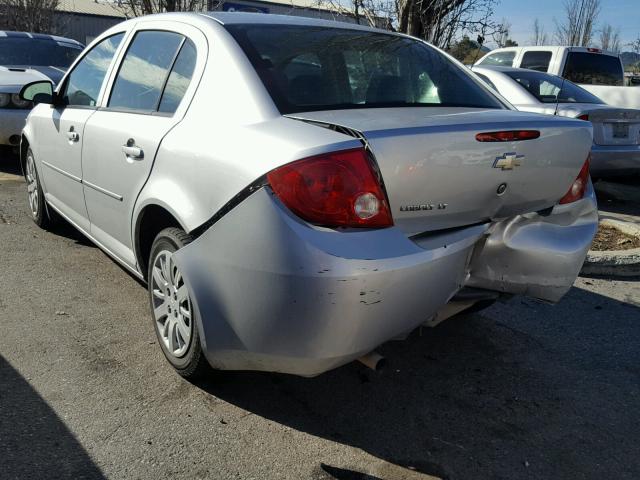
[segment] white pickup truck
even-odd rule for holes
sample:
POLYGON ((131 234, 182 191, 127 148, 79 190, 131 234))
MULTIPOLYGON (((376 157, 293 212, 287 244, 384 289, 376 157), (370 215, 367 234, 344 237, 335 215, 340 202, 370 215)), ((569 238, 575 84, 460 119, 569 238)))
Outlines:
POLYGON ((614 53, 595 48, 555 46, 531 46, 527 47, 510 47, 493 50, 480 59, 475 65, 488 66, 499 66, 531 69, 558 75, 578 84, 608 104, 619 107, 640 109, 640 88, 624 86, 624 70, 619 55, 614 53))

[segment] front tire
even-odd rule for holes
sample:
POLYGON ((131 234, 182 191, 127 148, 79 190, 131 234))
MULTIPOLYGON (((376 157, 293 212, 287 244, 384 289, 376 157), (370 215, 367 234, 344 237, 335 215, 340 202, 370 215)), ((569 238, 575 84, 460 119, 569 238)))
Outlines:
POLYGON ((165 356, 169 362, 180 375, 189 379, 194 379, 202 376, 208 372, 210 368, 202 349, 193 306, 188 288, 184 281, 182 274, 173 260, 173 254, 192 241, 192 237, 179 228, 166 228, 157 235, 152 246, 148 266, 148 289, 154 328, 158 341, 165 356))
POLYGON ((41 185, 37 171, 33 154, 30 148, 27 151, 25 162, 25 178, 27 185, 27 190, 29 209, 33 220, 41 229, 49 229, 54 223, 48 212, 41 185))

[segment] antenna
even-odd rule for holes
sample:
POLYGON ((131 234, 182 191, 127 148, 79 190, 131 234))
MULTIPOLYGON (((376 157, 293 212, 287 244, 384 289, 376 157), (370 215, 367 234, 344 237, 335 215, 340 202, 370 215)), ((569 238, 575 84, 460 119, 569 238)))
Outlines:
POLYGON ((558 110, 559 106, 560 95, 563 91, 566 80, 564 77, 560 77, 562 78, 562 81, 560 89, 556 98, 556 107, 554 113, 554 115, 557 115, 558 110))

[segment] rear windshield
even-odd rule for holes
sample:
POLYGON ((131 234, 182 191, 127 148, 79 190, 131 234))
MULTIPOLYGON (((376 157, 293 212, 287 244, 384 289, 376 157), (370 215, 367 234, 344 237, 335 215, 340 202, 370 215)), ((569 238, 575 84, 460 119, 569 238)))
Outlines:
POLYGON ((543 103, 584 103, 603 104, 602 100, 569 81, 557 76, 544 73, 529 71, 509 71, 504 73, 512 78, 521 86, 543 103))
POLYGON ((487 108, 503 108, 502 104, 490 93, 456 65, 434 49, 419 41, 394 35, 356 30, 310 26, 253 25, 230 25, 226 27, 246 53, 280 111, 284 114, 306 111, 382 107, 425 106, 453 106, 487 108))
POLYGON ((583 84, 599 85, 622 86, 624 73, 620 59, 614 56, 595 53, 581 52, 569 52, 566 63, 563 76, 568 79, 576 83, 583 84))
POLYGON ((11 66, 45 66, 68 67, 82 50, 82 48, 63 44, 52 40, 43 40, 24 37, 0 37, 0 65, 11 66))

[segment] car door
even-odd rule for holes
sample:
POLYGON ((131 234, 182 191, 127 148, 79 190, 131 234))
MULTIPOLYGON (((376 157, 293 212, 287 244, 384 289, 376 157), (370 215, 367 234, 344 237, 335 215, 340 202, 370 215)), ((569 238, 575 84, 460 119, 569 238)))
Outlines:
POLYGON ((41 173, 46 190, 47 201, 83 230, 89 231, 88 216, 83 193, 81 155, 86 121, 95 113, 101 95, 106 84, 105 80, 112 62, 125 34, 120 32, 106 38, 91 48, 74 66, 61 85, 58 91, 59 104, 51 107, 37 122, 38 152, 41 173))
POLYGON ((163 138, 182 118, 197 84, 193 79, 200 76, 204 67, 207 49, 205 36, 194 27, 170 22, 144 22, 134 31, 123 56, 113 74, 101 108, 87 120, 83 150, 83 182, 86 205, 91 222, 91 235, 114 255, 131 267, 136 267, 131 230, 132 213, 136 199, 150 173, 158 147, 163 138))

